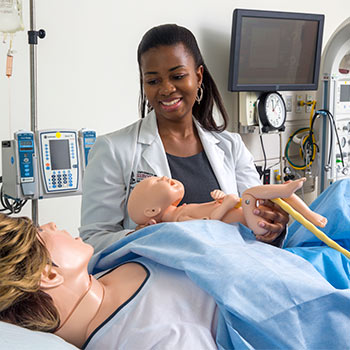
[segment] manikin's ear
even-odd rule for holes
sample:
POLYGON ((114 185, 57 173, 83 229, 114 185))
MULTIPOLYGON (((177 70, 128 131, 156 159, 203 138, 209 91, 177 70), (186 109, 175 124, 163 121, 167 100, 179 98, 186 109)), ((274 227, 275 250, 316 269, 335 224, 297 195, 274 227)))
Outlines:
POLYGON ((151 218, 156 216, 161 212, 161 208, 159 207, 157 208, 146 208, 144 211, 144 215, 147 217, 151 218))
POLYGON ((45 269, 44 270, 41 275, 41 279, 40 286, 41 289, 49 289, 57 287, 63 283, 64 279, 62 275, 60 274, 56 268, 52 266, 46 265, 45 269))

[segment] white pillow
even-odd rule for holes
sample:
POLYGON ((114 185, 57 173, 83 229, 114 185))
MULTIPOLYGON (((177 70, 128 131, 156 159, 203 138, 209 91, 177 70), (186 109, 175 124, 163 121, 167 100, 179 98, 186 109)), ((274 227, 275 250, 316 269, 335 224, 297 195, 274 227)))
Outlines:
POLYGON ((17 326, 4 322, 0 322, 0 350, 49 350, 77 350, 76 347, 68 343, 61 338, 53 334, 43 332, 33 331, 17 326))

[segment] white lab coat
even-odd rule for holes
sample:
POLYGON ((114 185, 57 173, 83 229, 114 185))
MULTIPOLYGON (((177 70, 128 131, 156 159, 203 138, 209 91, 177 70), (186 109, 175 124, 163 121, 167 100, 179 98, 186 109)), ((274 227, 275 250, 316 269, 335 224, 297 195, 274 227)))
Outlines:
MULTIPOLYGON (((96 252, 123 237, 136 226, 128 216, 126 205, 130 190, 143 176, 154 175, 171 177, 166 155, 158 130, 155 114, 151 112, 148 116, 123 129, 98 137, 89 155, 89 162, 84 175, 80 234, 83 239, 94 246, 96 252)), ((244 144, 240 135, 225 131, 220 133, 206 131, 199 124, 195 122, 202 144, 222 191, 241 195, 245 189, 261 184, 253 162, 253 157, 244 144)))

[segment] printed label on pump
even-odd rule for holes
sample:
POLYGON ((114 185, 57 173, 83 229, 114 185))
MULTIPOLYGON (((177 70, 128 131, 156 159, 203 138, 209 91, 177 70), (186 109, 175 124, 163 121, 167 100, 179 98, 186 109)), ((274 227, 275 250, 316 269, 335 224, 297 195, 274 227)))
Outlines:
POLYGON ((84 163, 85 167, 87 166, 88 162, 88 156, 90 151, 96 140, 96 133, 94 130, 82 129, 79 132, 79 136, 81 143, 81 148, 82 146, 81 152, 84 157, 84 163))

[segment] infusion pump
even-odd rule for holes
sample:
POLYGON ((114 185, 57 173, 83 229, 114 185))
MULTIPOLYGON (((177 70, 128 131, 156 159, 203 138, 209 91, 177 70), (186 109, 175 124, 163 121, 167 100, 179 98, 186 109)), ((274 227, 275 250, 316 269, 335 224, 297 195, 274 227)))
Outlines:
POLYGON ((96 139, 96 134, 93 130, 83 129, 79 131, 66 129, 48 129, 35 132, 22 130, 15 132, 13 140, 6 141, 2 141, 2 166, 3 186, 2 190, 4 195, 13 199, 39 199, 52 197, 76 195, 81 194, 83 173, 87 164, 88 158, 88 154, 96 139))

